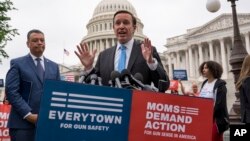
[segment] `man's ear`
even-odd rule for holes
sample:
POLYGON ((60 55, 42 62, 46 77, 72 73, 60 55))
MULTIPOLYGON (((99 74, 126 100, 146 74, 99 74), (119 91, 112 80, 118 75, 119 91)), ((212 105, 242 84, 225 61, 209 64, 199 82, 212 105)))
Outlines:
POLYGON ((137 27, 136 25, 133 25, 134 29, 135 31, 137 27))
POLYGON ((134 31, 133 33, 137 32, 136 31, 137 26, 135 25, 133 25, 134 31))

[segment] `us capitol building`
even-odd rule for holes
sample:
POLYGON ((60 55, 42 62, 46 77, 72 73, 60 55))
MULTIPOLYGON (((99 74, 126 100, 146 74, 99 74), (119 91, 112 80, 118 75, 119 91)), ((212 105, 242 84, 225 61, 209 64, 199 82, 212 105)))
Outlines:
POLYGON ((82 41, 87 43, 91 50, 96 49, 97 49, 97 55, 102 51, 110 47, 115 45, 117 42, 113 29, 113 16, 115 12, 121 10, 125 10, 129 11, 136 17, 137 21, 137 27, 136 31, 134 35, 134 38, 138 40, 143 40, 145 36, 144 34, 143 36, 143 25, 141 21, 138 17, 135 9, 131 3, 129 1, 125 0, 102 0, 97 6, 94 11, 94 13, 92 17, 86 26, 87 28, 87 36, 84 37, 82 41))
MULTIPOLYGON (((229 62, 231 50, 233 46, 233 27, 232 14, 223 14, 205 24, 195 28, 187 29, 187 33, 175 37, 167 38, 167 42, 165 46, 168 50, 162 54, 166 58, 165 65, 166 69, 169 73, 171 78, 173 73, 172 70, 175 69, 186 69, 188 74, 189 80, 199 80, 201 79, 200 75, 198 71, 199 66, 203 61, 213 60, 220 63, 223 67, 223 71, 222 79, 233 79, 232 73, 230 72, 231 68, 229 62)), ((245 14, 238 14, 238 21, 243 43, 248 53, 250 53, 250 40, 249 36, 250 32, 250 13, 245 14)))
MULTIPOLYGON (((168 49, 164 53, 160 53, 160 54, 164 67, 171 79, 174 69, 187 69, 188 79, 191 80, 197 80, 201 81, 202 79, 198 71, 198 67, 203 61, 212 60, 219 62, 223 66, 224 72, 222 78, 225 79, 232 79, 231 67, 229 63, 230 52, 233 45, 233 31, 232 14, 223 14, 208 22, 203 25, 191 29, 187 29, 187 32, 182 35, 174 37, 167 38, 166 44, 164 46, 168 49)), ((145 36, 143 33, 143 24, 140 19, 137 15, 136 11, 132 4, 127 0, 102 0, 95 9, 92 17, 86 26, 87 30, 87 35, 83 38, 81 42, 85 42, 90 46, 90 50, 97 49, 97 56, 102 51, 116 44, 117 41, 113 31, 113 15, 116 11, 121 10, 127 10, 134 14, 137 19, 137 27, 134 38, 138 40, 143 40, 145 36)), ((243 42, 249 54, 250 52, 250 13, 245 14, 238 14, 238 20, 240 29, 242 36, 243 42)), ((79 70, 82 66, 77 65, 73 67, 69 67, 61 66, 61 71, 62 75, 70 74, 75 76, 75 82, 78 78, 79 70)))

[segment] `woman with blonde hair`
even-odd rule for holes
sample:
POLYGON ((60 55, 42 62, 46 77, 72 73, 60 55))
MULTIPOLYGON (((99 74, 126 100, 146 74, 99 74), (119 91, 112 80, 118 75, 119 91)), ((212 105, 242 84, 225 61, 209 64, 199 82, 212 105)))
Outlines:
POLYGON ((250 55, 247 55, 244 60, 242 66, 241 70, 240 75, 236 84, 236 89, 239 90, 240 94, 241 110, 241 121, 244 123, 250 123, 250 55))

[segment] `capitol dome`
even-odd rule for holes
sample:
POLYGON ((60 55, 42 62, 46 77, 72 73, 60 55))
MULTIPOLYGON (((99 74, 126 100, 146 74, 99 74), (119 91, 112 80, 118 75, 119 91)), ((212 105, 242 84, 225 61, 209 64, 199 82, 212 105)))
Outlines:
POLYGON ((100 2, 97 6, 94 11, 93 17, 99 16, 105 14, 109 13, 111 14, 115 14, 113 13, 119 10, 125 10, 130 11, 136 18, 137 16, 135 9, 131 3, 126 0, 104 0, 100 2))
POLYGON ((97 6, 94 11, 92 18, 91 18, 86 26, 87 30, 87 35, 83 38, 81 42, 83 42, 87 43, 91 51, 92 50, 97 49, 97 55, 103 50, 115 45, 117 41, 113 29, 113 17, 114 13, 120 10, 126 10, 130 12, 136 17, 137 21, 137 28, 134 35, 134 38, 138 40, 143 40, 145 36, 144 34, 143 36, 143 25, 141 21, 138 17, 135 9, 131 3, 127 0, 102 0, 97 6))

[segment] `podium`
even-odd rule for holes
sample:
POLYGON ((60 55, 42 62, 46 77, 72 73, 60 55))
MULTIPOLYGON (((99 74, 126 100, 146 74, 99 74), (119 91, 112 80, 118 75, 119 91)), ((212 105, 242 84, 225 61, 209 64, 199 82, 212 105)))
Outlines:
POLYGON ((161 93, 145 91, 122 89, 100 86, 91 85, 60 81, 50 80, 46 80, 44 87, 44 93, 41 99, 41 105, 37 124, 36 137, 36 141, 73 141, 146 141, 187 141, 194 140, 198 141, 211 140, 212 136, 213 110, 213 101, 210 99, 161 93))

